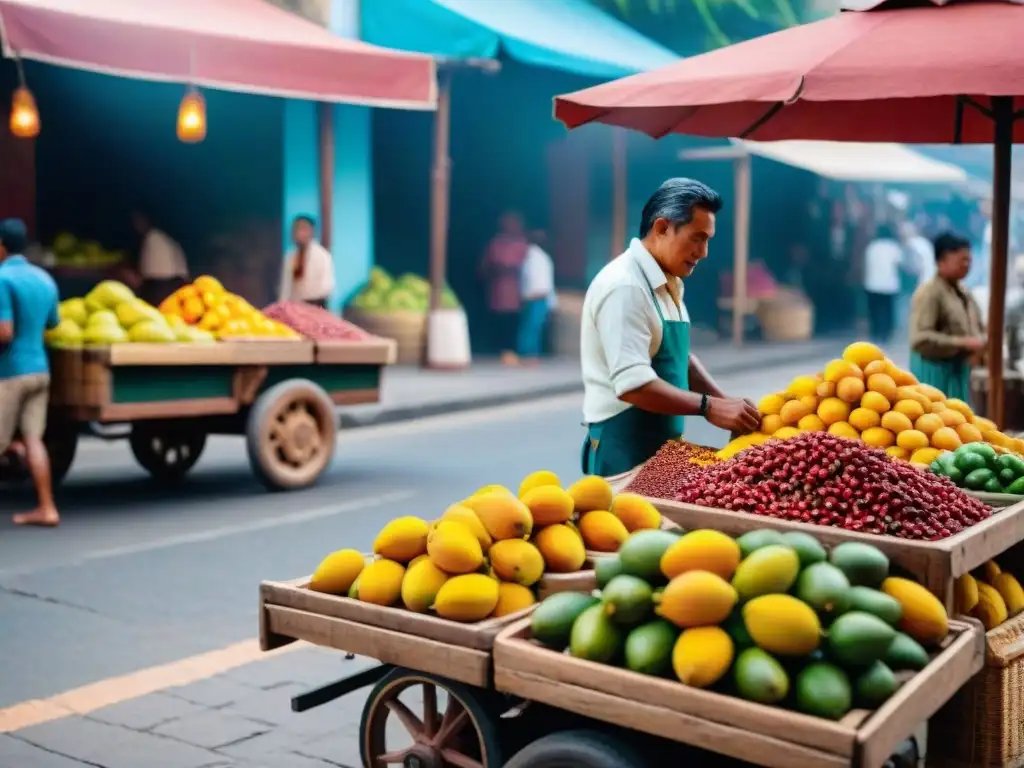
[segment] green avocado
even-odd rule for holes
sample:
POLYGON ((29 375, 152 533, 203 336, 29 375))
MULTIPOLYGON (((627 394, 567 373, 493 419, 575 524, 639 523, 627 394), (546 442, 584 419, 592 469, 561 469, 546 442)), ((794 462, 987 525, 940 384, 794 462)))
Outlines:
POLYGON ((981 490, 990 493, 1002 493, 1006 491, 998 478, 994 477, 992 479, 985 483, 981 490))
POLYGON ((651 586, 641 578, 627 574, 620 574, 611 580, 602 591, 602 600, 606 613, 617 624, 630 626, 638 624, 649 618, 653 607, 651 586))
POLYGON ((889 561, 885 554, 873 546, 858 542, 843 542, 833 548, 830 554, 830 562, 845 574, 851 585, 876 587, 880 585, 889 574, 889 561))
POLYGON ((892 626, 897 626, 902 616, 902 605, 895 599, 881 591, 861 586, 851 588, 848 594, 847 610, 865 612, 876 616, 892 626))
POLYGON ((532 615, 531 628, 533 638, 547 646, 557 650, 563 650, 569 643, 574 622, 586 610, 599 604, 599 599, 587 594, 572 592, 561 592, 548 597, 539 604, 532 615))
POLYGON ((998 455, 994 449, 990 444, 983 442, 976 442, 964 445, 956 451, 957 454, 964 453, 974 453, 981 456, 985 459, 987 466, 994 466, 998 455))
POLYGON ((925 649, 911 637, 902 632, 898 632, 882 658, 885 664, 891 669, 896 671, 909 670, 919 671, 929 664, 929 656, 925 649))
POLYGON ((1005 489, 1007 493, 1018 495, 1024 495, 1024 476, 1016 480, 1005 489))
POLYGON ((599 589, 603 589, 613 578, 623 573, 622 563, 618 555, 613 555, 596 557, 594 560, 594 567, 597 585, 599 589))
POLYGON ((852 691, 850 682, 846 674, 840 668, 828 663, 821 662, 808 665, 797 676, 795 688, 797 709, 803 713, 838 721, 850 711, 852 704, 852 691))
POLYGON ((828 557, 827 552, 820 542, 812 535, 799 531, 792 531, 781 534, 785 544, 796 550, 802 567, 806 567, 818 563, 826 561, 828 557))
POLYGON ((844 614, 834 621, 828 631, 828 649, 831 657, 844 665, 865 667, 884 656, 896 635, 896 630, 877 616, 861 611, 855 611, 844 614))
POLYGON ((745 558, 758 549, 771 545, 780 545, 789 546, 782 534, 777 531, 770 529, 757 529, 759 530, 749 531, 736 539, 737 543, 740 547, 742 557, 745 558))
POLYGON ((765 704, 775 704, 785 699, 789 691, 789 678, 783 666, 773 657, 758 647, 747 649, 740 653, 734 664, 733 674, 736 690, 743 699, 765 704))
POLYGON ((838 567, 826 562, 819 562, 804 568, 798 578, 796 585, 795 596, 812 607, 821 615, 829 615, 841 613, 845 610, 851 586, 845 574, 838 567))
POLYGON ((998 471, 997 477, 1001 485, 1008 486, 1012 484, 1017 479, 1018 475, 1013 469, 1005 468, 998 471))
POLYGON ((1001 473, 1005 471, 1014 475, 1014 479, 1024 477, 1024 460, 1013 454, 1004 454, 997 457, 995 462, 997 470, 1001 473))
POLYGON ((984 456, 972 451, 962 451, 962 448, 954 455, 954 466, 966 475, 978 470, 989 468, 989 463, 984 456))
POLYGON ((648 581, 655 581, 663 579, 660 567, 661 558, 667 549, 678 541, 678 537, 666 531, 658 530, 641 530, 632 534, 619 548, 618 555, 622 568, 622 572, 648 581))
POLYGON ((632 671, 662 677, 669 675, 672 671, 672 659, 674 647, 681 631, 669 622, 658 619, 636 627, 627 635, 624 648, 625 666, 632 671))
POLYGON ((576 619, 572 626, 569 644, 570 653, 577 658, 602 663, 612 663, 623 650, 624 636, 622 629, 614 623, 602 604, 598 604, 585 609, 576 619))
POLYGON ((985 485, 991 481, 996 479, 995 475, 992 470, 985 468, 979 468, 969 472, 964 479, 964 486, 969 489, 974 490, 979 490, 983 489, 985 485))
POLYGON ((854 686, 856 699, 859 706, 868 709, 876 709, 892 696, 900 686, 892 670, 881 661, 876 661, 854 681, 854 686))

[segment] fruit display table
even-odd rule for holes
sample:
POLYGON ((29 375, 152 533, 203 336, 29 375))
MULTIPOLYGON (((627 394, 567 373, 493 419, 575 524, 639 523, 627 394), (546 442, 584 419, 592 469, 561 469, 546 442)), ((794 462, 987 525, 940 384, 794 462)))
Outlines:
POLYGON ((333 454, 337 424, 335 406, 379 402, 382 368, 395 360, 395 342, 383 339, 361 342, 316 342, 309 340, 258 340, 195 344, 162 344, 130 343, 91 348, 51 350, 52 382, 50 422, 47 437, 55 478, 62 478, 72 465, 78 437, 93 425, 131 424, 130 445, 140 465, 162 482, 180 481, 199 459, 208 435, 244 435, 253 472, 269 489, 293 489, 311 485, 329 464, 333 454))

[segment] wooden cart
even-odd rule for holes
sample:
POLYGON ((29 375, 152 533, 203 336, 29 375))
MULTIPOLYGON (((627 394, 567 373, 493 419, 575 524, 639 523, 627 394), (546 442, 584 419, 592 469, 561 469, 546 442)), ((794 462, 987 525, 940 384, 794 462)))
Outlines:
POLYGON ((130 425, 114 436, 126 436, 138 463, 160 482, 179 482, 197 462, 209 435, 237 435, 245 437, 250 463, 257 478, 271 490, 303 488, 314 482, 329 464, 333 455, 337 425, 336 406, 379 402, 382 368, 395 360, 395 343, 389 339, 378 339, 366 342, 316 342, 305 340, 263 340, 222 342, 213 344, 117 344, 103 348, 51 351, 51 400, 47 437, 55 482, 63 478, 72 465, 79 436, 92 431, 110 437, 109 425, 130 425))
POLYGON ((658 768, 669 765, 719 766, 758 765, 780 768, 881 768, 895 748, 982 668, 983 638, 979 625, 952 621, 950 634, 926 669, 910 678, 895 696, 877 712, 855 711, 836 723, 577 659, 542 648, 529 639, 529 610, 470 626, 307 590, 305 580, 262 583, 260 591, 260 638, 264 651, 302 640, 379 660, 382 664, 292 698, 292 710, 302 712, 371 685, 358 728, 363 766, 403 765, 407 768, 555 768, 658 768), (395 720, 405 729, 408 744, 398 747, 389 742, 395 720))

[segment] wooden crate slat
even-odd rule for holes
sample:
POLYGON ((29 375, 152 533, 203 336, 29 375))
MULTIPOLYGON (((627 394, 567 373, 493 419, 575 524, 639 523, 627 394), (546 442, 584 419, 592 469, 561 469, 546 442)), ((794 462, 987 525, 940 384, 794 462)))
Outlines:
POLYGON ((389 365, 394 364, 397 358, 397 343, 392 339, 375 338, 367 341, 315 341, 315 359, 318 364, 366 364, 389 365))

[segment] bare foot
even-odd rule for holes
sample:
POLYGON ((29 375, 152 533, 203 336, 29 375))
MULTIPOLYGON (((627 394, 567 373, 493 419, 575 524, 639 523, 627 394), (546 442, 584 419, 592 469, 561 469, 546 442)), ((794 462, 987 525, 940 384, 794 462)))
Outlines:
POLYGON ((15 525, 19 525, 47 527, 55 527, 59 525, 60 521, 59 514, 56 509, 47 509, 39 508, 27 513, 17 514, 13 516, 13 521, 15 525))
POLYGON ((511 352, 503 352, 501 355, 501 364, 508 366, 515 366, 519 364, 519 358, 515 353, 511 352))

